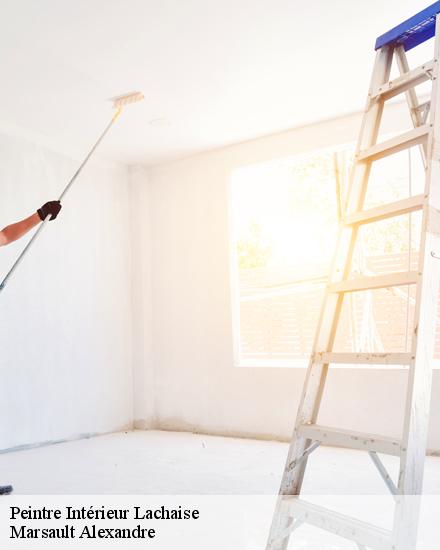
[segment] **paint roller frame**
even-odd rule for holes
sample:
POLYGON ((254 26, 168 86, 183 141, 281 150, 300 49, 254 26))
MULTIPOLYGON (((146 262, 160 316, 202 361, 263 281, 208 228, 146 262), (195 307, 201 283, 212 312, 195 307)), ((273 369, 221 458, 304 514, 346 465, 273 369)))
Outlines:
MULTIPOLYGON (((58 200, 61 203, 69 190, 94 152, 106 135, 125 107, 129 105, 143 100, 144 96, 142 92, 137 91, 127 93, 123 95, 117 96, 110 98, 116 111, 112 118, 105 128, 68 183, 62 192, 58 200)), ((0 284, 0 293, 2 292, 10 278, 45 227, 47 223, 51 218, 51 214, 49 214, 40 225, 22 251, 0 284)))

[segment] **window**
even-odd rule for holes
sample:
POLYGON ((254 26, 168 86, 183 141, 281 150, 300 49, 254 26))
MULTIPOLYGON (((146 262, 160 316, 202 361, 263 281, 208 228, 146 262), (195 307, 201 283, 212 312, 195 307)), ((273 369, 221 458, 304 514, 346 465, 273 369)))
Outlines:
MULTIPOLYGON (((306 366, 311 350, 338 232, 339 221, 344 212, 353 147, 345 147, 336 151, 323 151, 240 168, 231 175, 231 187, 233 238, 233 284, 235 299, 236 364, 243 366, 306 366)), ((334 350, 341 351, 374 352, 410 350, 415 286, 399 287, 346 294, 334 350)), ((417 268, 421 213, 416 212, 361 227, 350 276, 381 274, 417 268)), ((417 150, 413 148, 374 163, 365 203, 367 208, 423 192, 424 172, 417 150)), ((440 344, 435 354, 440 357, 440 344)))

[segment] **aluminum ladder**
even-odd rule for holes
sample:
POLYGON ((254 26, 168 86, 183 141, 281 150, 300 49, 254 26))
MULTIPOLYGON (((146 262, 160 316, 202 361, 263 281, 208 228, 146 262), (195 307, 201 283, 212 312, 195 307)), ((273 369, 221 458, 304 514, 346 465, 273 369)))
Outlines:
MULTIPOLYGON (((291 510, 292 498, 300 494, 309 454, 323 444, 367 451, 393 495, 421 495, 425 460, 432 380, 432 364, 434 351, 437 301, 440 276, 440 212, 440 89, 438 85, 440 49, 440 1, 435 3, 378 38, 376 42, 376 57, 350 178, 346 213, 342 222, 307 373, 268 540, 266 550, 286 550, 291 533, 302 523, 291 510), (402 435, 399 439, 323 426, 317 421, 329 366, 333 364, 382 364, 405 365, 408 370, 408 382, 402 435), (333 347, 345 293, 393 287, 402 285, 416 285, 414 324, 410 353, 338 353, 333 347), (422 212, 422 230, 417 271, 400 272, 382 275, 351 278, 349 273, 360 226, 418 210, 422 212), (372 162, 416 145, 420 145, 425 171, 425 190, 423 194, 370 209, 363 209, 372 162), (385 141, 378 141, 381 120, 385 102, 400 94, 405 94, 413 126, 411 130, 385 141), (434 37, 434 58, 422 65, 410 70, 405 52, 434 37), (398 483, 394 484, 377 453, 400 457, 398 483), (420 104, 414 87, 425 81, 432 81, 430 101, 420 104), (392 58, 396 60, 400 76, 390 81, 392 58)), ((389 549, 414 548, 416 533, 406 528, 405 511, 402 506, 396 511, 389 549)))

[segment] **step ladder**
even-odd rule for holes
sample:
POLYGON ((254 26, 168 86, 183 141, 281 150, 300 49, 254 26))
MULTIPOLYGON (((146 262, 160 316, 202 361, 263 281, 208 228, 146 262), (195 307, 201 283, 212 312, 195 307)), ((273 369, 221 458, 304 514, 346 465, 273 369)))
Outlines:
MULTIPOLYGON (((435 3, 378 38, 376 42, 376 58, 350 179, 346 213, 341 225, 328 285, 323 304, 292 438, 266 549, 271 550, 286 550, 291 532, 299 526, 291 509, 292 497, 300 494, 309 455, 322 444, 367 451, 385 482, 393 495, 421 495, 427 440, 438 293, 440 276, 440 220, 440 88, 438 84, 440 51, 440 1, 435 3), (408 381, 402 438, 396 439, 375 434, 357 432, 319 425, 318 416, 329 364, 378 364, 407 365, 408 381), (410 353, 341 353, 333 349, 345 293, 392 287, 415 284, 416 290, 414 327, 410 353), (422 210, 422 230, 417 271, 412 271, 354 278, 350 277, 351 264, 360 226, 422 210), (420 146, 426 176, 424 193, 371 209, 363 209, 372 162, 416 145, 420 146), (385 102, 399 94, 405 94, 413 126, 411 130, 391 139, 377 142, 385 102), (413 70, 409 68, 406 52, 434 36, 434 58, 413 70), (400 467, 397 486, 392 480, 377 453, 400 457, 400 467), (414 87, 426 81, 432 81, 430 101, 420 104, 414 87), (401 76, 389 81, 393 57, 396 61, 401 76)), ((415 533, 406 528, 405 512, 401 506, 396 512, 390 548, 415 548, 415 533)))

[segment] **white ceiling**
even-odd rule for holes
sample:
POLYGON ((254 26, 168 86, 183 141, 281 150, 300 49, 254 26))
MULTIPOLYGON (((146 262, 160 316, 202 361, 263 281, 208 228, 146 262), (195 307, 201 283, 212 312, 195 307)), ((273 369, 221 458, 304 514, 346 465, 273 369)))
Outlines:
POLYGON ((129 107, 99 151, 103 157, 127 163, 153 164, 287 129, 363 108, 373 57, 375 37, 429 4, 421 0, 313 0, 119 0, 2 0, 0 30, 0 125, 11 125, 30 135, 38 136, 62 148, 88 149, 108 119, 110 112, 106 98, 133 90, 142 90, 146 97, 145 102, 129 107), (166 119, 167 124, 150 125, 153 119, 166 119))

